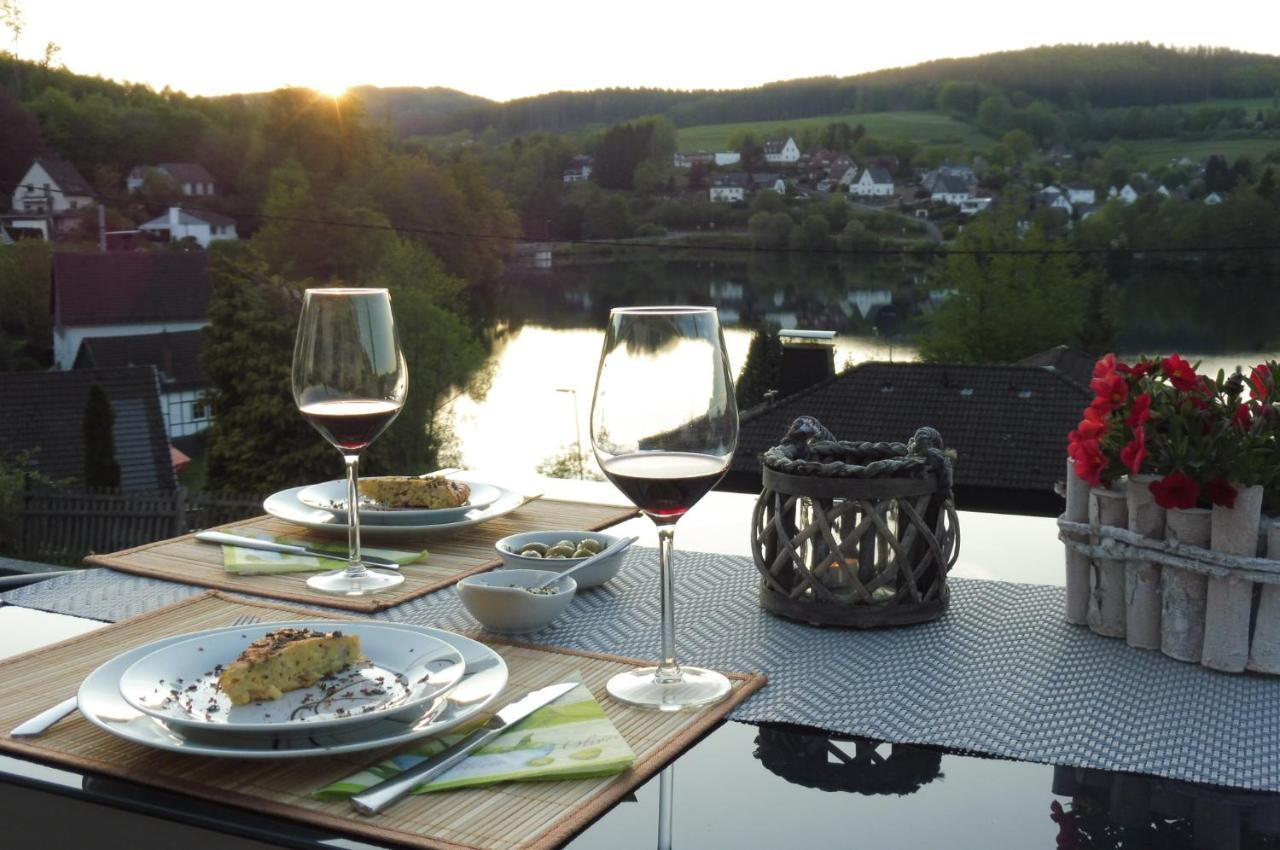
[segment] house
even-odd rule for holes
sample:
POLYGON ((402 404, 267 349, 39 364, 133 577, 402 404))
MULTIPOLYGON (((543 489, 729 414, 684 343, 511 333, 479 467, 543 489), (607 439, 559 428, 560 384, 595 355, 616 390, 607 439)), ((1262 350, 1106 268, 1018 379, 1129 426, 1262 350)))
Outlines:
POLYGON ((701 151, 689 153, 676 152, 673 156, 673 166, 679 168, 690 168, 696 164, 710 165, 715 162, 718 155, 707 152, 701 151))
POLYGON ((940 174, 932 182, 931 201, 958 205, 972 197, 971 184, 962 177, 950 174, 940 174))
POLYGON ((0 398, 6 399, 0 410, 0 451, 13 456, 29 452, 29 466, 37 473, 56 481, 84 479, 84 415, 90 389, 94 384, 103 387, 114 413, 113 433, 115 456, 121 472, 121 491, 174 491, 176 484, 173 462, 160 408, 159 377, 151 365, 114 369, 87 369, 63 372, 0 372, 0 398))
POLYGON ((869 166, 862 171, 857 180, 849 185, 849 193, 854 195, 865 196, 885 197, 894 195, 894 186, 893 179, 886 169, 876 166, 869 166))
POLYGON ((783 164, 793 164, 799 161, 800 151, 794 139, 789 137, 784 140, 778 140, 774 139, 765 141, 763 148, 765 160, 770 163, 783 164))
POLYGON ((1065 184, 1061 187, 1065 192, 1067 198, 1072 205, 1082 204, 1091 205, 1097 203, 1096 192, 1092 187, 1082 184, 1070 183, 1065 184))
POLYGON ((1065 345, 1059 345, 1018 361, 1017 365, 1038 367, 1054 371, 1083 388, 1089 388, 1097 358, 1080 349, 1065 345))
POLYGON ((577 155, 571 159, 569 164, 562 174, 563 182, 568 183, 584 182, 588 180, 593 170, 593 157, 586 155, 577 155))
POLYGON ((813 416, 842 440, 907 441, 921 425, 936 427, 957 457, 954 463, 956 502, 963 509, 1058 515, 1062 502, 1052 489, 1065 472, 1064 441, 1093 395, 1088 389, 1056 371, 1038 366, 871 362, 862 364, 771 403, 742 412, 738 449, 726 480, 725 489, 760 492, 760 455, 779 441, 797 416, 813 416))
POLYGON ((778 173, 760 173, 750 175, 751 184, 750 188, 755 191, 767 190, 771 190, 781 195, 785 195, 787 186, 785 181, 778 173))
POLYGON ((1039 206, 1047 207, 1051 209, 1056 209, 1064 212, 1067 216, 1071 216, 1073 211, 1073 206, 1067 195, 1063 192, 1057 190, 1052 187, 1049 187, 1037 194, 1036 199, 1039 206))
POLYGON ((1203 199, 1203 203, 1207 205, 1218 205, 1223 203, 1223 197, 1217 192, 1211 192, 1203 199))
POLYGON ((977 182, 976 172, 973 166, 947 164, 926 172, 921 177, 921 187, 931 193, 935 191, 937 183, 945 177, 959 178, 970 190, 977 182))
POLYGON ((164 420, 166 434, 171 441, 200 433, 212 425, 213 417, 204 396, 209 383, 199 363, 205 332, 194 330, 171 333, 166 332, 128 336, 90 337, 83 340, 73 364, 73 370, 94 369, 118 369, 136 366, 153 366, 158 372, 161 410, 164 420))
POLYGON ((1140 193, 1130 184, 1126 183, 1123 188, 1116 189, 1113 185, 1109 192, 1109 198, 1117 198, 1126 204, 1132 204, 1140 197, 1140 193))
POLYGON ((98 195, 73 165, 52 154, 41 154, 36 158, 20 180, 12 195, 11 208, 15 213, 39 214, 62 213, 83 208, 93 204, 98 195))
POLYGON ((718 166, 724 166, 736 164, 741 161, 741 156, 740 152, 734 151, 720 151, 714 153, 714 164, 718 166))
POLYGON ((132 336, 165 332, 196 331, 208 324, 207 311, 212 287, 205 252, 174 252, 55 253, 53 260, 52 287, 54 361, 58 369, 71 369, 84 339, 96 337, 132 336))
MULTIPOLYGON (((839 172, 840 176, 838 182, 841 186, 849 187, 857 180, 859 170, 856 165, 850 165, 839 172)), ((832 174, 838 173, 833 169, 832 174)))
POLYGON ((203 248, 207 248, 212 241, 235 240, 238 236, 234 219, 211 211, 190 212, 178 207, 170 207, 167 214, 141 225, 139 229, 150 235, 155 235, 167 241, 180 241, 184 239, 192 239, 203 248))
POLYGON ((155 166, 137 166, 132 169, 126 179, 126 189, 130 192, 138 191, 143 185, 148 174, 155 172, 172 182, 177 189, 185 196, 210 196, 216 194, 214 177, 199 163, 162 163, 155 166))
POLYGON ((746 191, 751 184, 751 178, 748 174, 735 173, 718 175, 712 178, 709 194, 709 201, 714 202, 728 203, 745 200, 746 191))
POLYGON ((959 206, 959 213, 966 216, 972 216, 987 209, 992 204, 994 199, 991 197, 971 197, 960 201, 959 206))

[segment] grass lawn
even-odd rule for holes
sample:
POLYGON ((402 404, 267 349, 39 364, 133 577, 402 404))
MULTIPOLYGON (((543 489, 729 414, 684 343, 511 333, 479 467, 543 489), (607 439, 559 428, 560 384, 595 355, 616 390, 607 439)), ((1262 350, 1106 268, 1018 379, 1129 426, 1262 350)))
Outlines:
POLYGON ((1212 154, 1223 155, 1229 163, 1242 154, 1247 154, 1256 160, 1269 152, 1280 150, 1280 138, 1255 138, 1251 139, 1203 140, 1185 141, 1173 139, 1156 139, 1129 141, 1122 143, 1137 156, 1144 167, 1151 168, 1167 165, 1172 158, 1184 156, 1197 162, 1212 154))
POLYGON ((678 129, 677 148, 682 152, 727 150, 730 136, 739 129, 749 128, 765 138, 785 129, 798 133, 804 126, 811 125, 820 129, 831 123, 842 121, 854 126, 862 124, 871 136, 886 138, 909 138, 921 144, 955 142, 974 147, 987 147, 995 141, 969 125, 933 111, 897 111, 861 114, 836 114, 799 119, 728 124, 702 125, 678 129))

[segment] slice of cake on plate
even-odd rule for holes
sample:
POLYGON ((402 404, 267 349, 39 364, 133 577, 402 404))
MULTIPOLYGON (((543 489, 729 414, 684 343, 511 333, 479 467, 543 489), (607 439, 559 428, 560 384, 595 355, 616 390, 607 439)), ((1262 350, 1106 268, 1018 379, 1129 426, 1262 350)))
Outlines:
POLYGON ((280 628, 253 641, 236 660, 224 669, 218 679, 218 687, 237 706, 253 701, 278 699, 284 692, 312 685, 325 677, 349 668, 362 660, 359 637, 338 631, 319 632, 308 629, 280 628))
POLYGON ((470 488, 466 483, 438 476, 415 477, 409 476, 383 476, 359 479, 358 485, 361 495, 382 507, 397 508, 439 509, 466 506, 470 497, 470 488))

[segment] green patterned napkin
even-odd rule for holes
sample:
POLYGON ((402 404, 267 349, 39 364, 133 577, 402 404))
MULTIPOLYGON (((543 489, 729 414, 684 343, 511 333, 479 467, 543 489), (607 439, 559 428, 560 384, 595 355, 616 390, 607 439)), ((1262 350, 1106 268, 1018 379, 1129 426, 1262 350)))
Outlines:
MULTIPOLYGON (((225 570, 240 575, 277 574, 324 571, 342 568, 343 563, 333 560, 224 545, 222 549, 225 570)), ((301 545, 314 549, 333 553, 345 557, 348 551, 346 543, 331 543, 258 533, 244 535, 281 543, 301 545)), ((392 560, 401 566, 423 560, 427 557, 427 551, 409 552, 398 550, 361 547, 365 554, 392 560)))
MULTIPOLYGON (((461 764, 426 785, 416 786, 412 793, 423 794, 441 790, 488 785, 509 781, 582 779, 611 775, 625 770, 635 760, 635 754, 586 687, 582 685, 537 711, 485 746, 475 751, 461 764)), ((313 793, 316 799, 340 799, 352 796, 429 758, 462 738, 489 719, 483 715, 439 737, 427 739, 412 749, 313 793)))

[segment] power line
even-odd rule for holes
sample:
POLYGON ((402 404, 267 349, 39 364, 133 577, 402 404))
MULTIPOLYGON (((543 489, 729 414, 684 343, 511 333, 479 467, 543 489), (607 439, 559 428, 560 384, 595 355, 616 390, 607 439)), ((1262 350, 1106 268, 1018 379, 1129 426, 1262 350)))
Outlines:
MULTIPOLYGON (((582 246, 793 255, 940 256, 1097 256, 1121 254, 1227 254, 1280 252, 1280 245, 1165 247, 1084 247, 1025 249, 957 249, 941 244, 893 248, 799 248, 703 243, 694 244, 632 239, 537 239, 529 236, 462 231, 395 223, 383 224, 248 212, 240 215, 258 220, 430 236, 535 245, 548 243, 582 246)), ((224 212, 206 207, 182 205, 181 209, 197 213, 203 212, 226 216, 224 212)), ((98 196, 119 205, 133 203, 136 199, 120 196, 98 196)), ((76 194, 62 189, 40 189, 45 193, 76 194)), ((19 183, 0 183, 10 189, 30 185, 19 183)))

